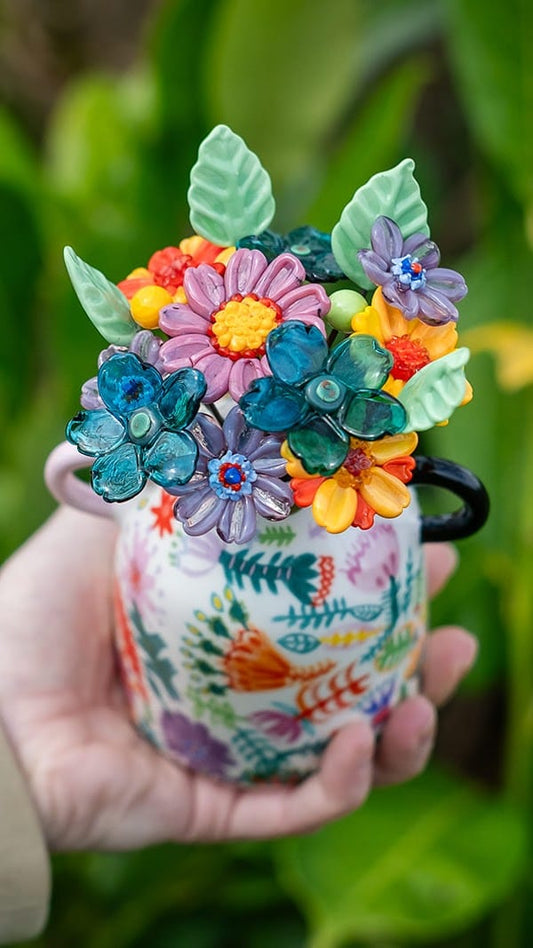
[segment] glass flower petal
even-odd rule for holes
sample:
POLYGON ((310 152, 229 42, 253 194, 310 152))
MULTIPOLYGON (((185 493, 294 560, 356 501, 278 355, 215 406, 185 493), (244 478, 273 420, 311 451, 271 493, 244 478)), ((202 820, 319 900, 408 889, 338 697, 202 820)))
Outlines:
POLYGON ((198 447, 192 436, 187 432, 163 431, 152 446, 145 452, 143 460, 144 469, 151 480, 166 489, 174 488, 187 482, 192 476, 194 472, 198 455, 198 447))
POLYGON ((74 444, 82 454, 93 456, 104 452, 108 452, 122 443, 126 434, 125 428, 121 421, 105 409, 97 409, 95 410, 80 410, 69 422, 66 429, 67 440, 74 444))
POLYGON ((140 492, 146 483, 146 477, 142 469, 140 460, 141 456, 140 448, 130 442, 126 442, 108 453, 97 458, 93 464, 91 473, 93 490, 105 500, 111 502, 128 500, 140 492))
POLYGON ((393 357, 389 351, 381 347, 373 336, 361 334, 357 334, 349 338, 333 349, 328 359, 327 366, 328 371, 348 387, 354 391, 361 389, 380 389, 387 379, 393 364, 393 357))
POLYGON ((407 422, 407 414, 402 404, 393 397, 384 392, 376 391, 365 391, 361 390, 346 401, 339 412, 338 418, 344 429, 354 436, 367 440, 376 440, 386 434, 395 434, 403 430, 407 422))
POLYGON ((281 381, 289 385, 301 385, 310 377, 320 370, 327 356, 328 350, 327 342, 320 330, 314 326, 298 321, 292 321, 281 325, 269 333, 266 343, 266 352, 270 367, 274 375, 281 381))
POLYGON ((134 353, 118 354, 113 355, 101 365, 98 374, 98 386, 100 395, 107 408, 115 415, 119 417, 127 416, 138 408, 150 405, 158 400, 162 387, 162 380, 160 375, 153 366, 143 363, 134 353))
POLYGON ((163 383, 163 391, 159 403, 161 413, 167 424, 174 430, 179 430, 189 424, 195 416, 200 401, 205 393, 207 386, 204 375, 198 370, 191 368, 183 368, 171 374, 163 383))
POLYGON ((301 459, 303 466, 308 473, 326 476, 337 471, 345 460, 349 449, 349 438, 347 434, 332 424, 327 417, 317 415, 310 418, 305 424, 289 433, 288 438, 289 447, 294 454, 301 459))
POLYGON ((308 414, 308 410, 304 395, 297 390, 291 389, 272 378, 261 378, 252 383, 249 389, 240 399, 239 405, 247 421, 252 427, 261 429, 265 431, 286 431, 301 423, 308 414))

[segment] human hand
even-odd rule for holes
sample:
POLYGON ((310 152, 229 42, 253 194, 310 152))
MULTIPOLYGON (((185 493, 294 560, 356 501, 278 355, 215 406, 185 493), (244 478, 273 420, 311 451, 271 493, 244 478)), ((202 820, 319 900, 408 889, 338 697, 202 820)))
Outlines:
MULTIPOLYGON (((476 640, 461 628, 447 627, 433 632, 428 640, 423 667, 423 694, 409 699, 392 711, 378 746, 367 723, 356 722, 340 730, 326 750, 320 771, 296 787, 265 786, 244 790, 195 774, 168 761, 136 733, 129 721, 113 651, 110 582, 115 528, 111 523, 62 507, 5 565, 0 576, 0 608, 3 622, 0 676, 0 715, 28 780, 51 849, 130 849, 166 840, 195 841, 270 837, 309 831, 362 805, 372 785, 408 780, 424 768, 432 746, 436 724, 436 706, 446 701, 475 659, 476 640)), ((430 594, 440 590, 455 566, 454 549, 440 544, 427 549, 430 594)))

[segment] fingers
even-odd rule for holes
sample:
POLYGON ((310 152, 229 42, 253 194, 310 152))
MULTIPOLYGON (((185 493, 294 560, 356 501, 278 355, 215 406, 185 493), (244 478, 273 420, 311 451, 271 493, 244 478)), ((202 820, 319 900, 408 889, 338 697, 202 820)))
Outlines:
POLYGON ((426 564, 428 584, 428 589, 430 597, 435 596, 445 585, 457 567, 458 563, 458 554, 455 547, 446 543, 440 543, 436 544, 428 544, 425 550, 426 564))
POLYGON ((375 785, 391 784, 410 780, 423 770, 429 757, 435 738, 437 719, 435 708, 428 699, 420 695, 405 701, 393 711, 385 727, 376 752, 374 781, 375 785))
POLYGON ((252 792, 244 791, 235 802, 229 833, 230 838, 266 838, 308 832, 357 808, 363 803, 371 787, 374 746, 374 737, 371 729, 365 722, 357 722, 343 728, 333 739, 325 752, 320 771, 295 788, 267 788, 252 792))
POLYGON ((472 667, 478 651, 478 644, 476 639, 464 629, 450 626, 438 629, 429 636, 426 641, 422 672, 423 680, 423 692, 430 701, 439 706, 446 702, 451 696, 462 679, 472 667))

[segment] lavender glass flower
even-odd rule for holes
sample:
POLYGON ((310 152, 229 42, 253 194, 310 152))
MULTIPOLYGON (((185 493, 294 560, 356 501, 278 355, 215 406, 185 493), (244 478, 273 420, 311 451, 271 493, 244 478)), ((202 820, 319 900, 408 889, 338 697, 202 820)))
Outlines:
POLYGON ((462 276, 454 270, 439 267, 440 252, 436 244, 421 233, 415 233, 404 241, 399 226, 392 220, 381 215, 376 219, 371 232, 371 249, 359 250, 358 256, 367 277, 382 288, 383 295, 390 304, 400 309, 409 320, 416 317, 430 325, 440 325, 458 319, 458 312, 454 304, 467 294, 467 286, 462 276))
POLYGON ((235 762, 226 745, 212 736, 206 727, 200 723, 195 723, 179 712, 164 711, 161 720, 161 724, 166 743, 169 749, 180 755, 187 763, 191 767, 212 777, 224 778, 228 767, 232 766, 235 762))
POLYGON ((172 491, 178 498, 174 513, 188 535, 198 536, 214 528, 224 542, 248 543, 255 535, 257 514, 269 520, 283 520, 290 514, 293 501, 292 489, 281 479, 285 472, 285 461, 280 455, 281 435, 268 434, 248 426, 240 409, 235 406, 229 413, 222 428, 207 415, 199 414, 191 430, 199 446, 199 456, 195 473, 188 483, 172 491))

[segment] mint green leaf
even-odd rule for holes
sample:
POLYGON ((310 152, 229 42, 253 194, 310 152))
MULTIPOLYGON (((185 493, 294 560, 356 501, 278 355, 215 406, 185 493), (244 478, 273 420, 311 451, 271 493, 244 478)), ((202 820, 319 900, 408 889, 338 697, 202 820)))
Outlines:
POLYGON ((499 797, 485 796, 466 784, 433 770, 402 786, 374 790, 362 809, 310 836, 295 837, 275 845, 282 881, 310 920, 311 936, 305 943, 311 948, 335 948, 356 942, 413 944, 447 937, 468 927, 506 897, 527 867, 527 826, 525 820, 499 797))
POLYGON ((196 232, 216 245, 231 246, 244 236, 261 232, 268 227, 274 215, 275 207, 270 178, 257 157, 247 146, 242 138, 225 125, 217 125, 200 145, 198 160, 191 172, 191 183, 188 193, 191 224, 196 232))
POLYGON ((377 217, 386 216, 394 220, 400 228, 404 239, 417 232, 429 235, 427 220, 427 208, 421 198, 419 186, 413 174, 415 165, 411 158, 406 158, 390 170, 373 175, 365 185, 357 189, 351 200, 346 206, 332 232, 332 249, 337 262, 349 278, 364 288, 371 288, 375 285, 366 276, 357 256, 357 251, 371 247, 371 228, 377 217))
POLYGON ((99 271, 88 264, 78 257, 72 248, 67 246, 64 250, 65 264, 74 289, 82 306, 92 322, 108 343, 128 346, 138 329, 131 316, 129 303, 124 294, 99 271))
POLYGON ((470 357, 470 350, 464 346, 422 367, 408 382, 397 397, 404 406, 408 417, 406 431, 424 431, 448 419, 454 410, 462 402, 465 395, 466 383, 464 368, 470 357))

